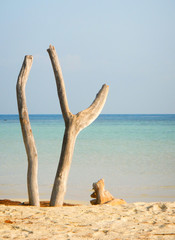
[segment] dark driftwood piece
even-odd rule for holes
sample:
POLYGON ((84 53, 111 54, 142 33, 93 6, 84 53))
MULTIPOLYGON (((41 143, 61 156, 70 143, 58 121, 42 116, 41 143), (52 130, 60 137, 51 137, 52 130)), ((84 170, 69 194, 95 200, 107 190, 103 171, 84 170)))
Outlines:
POLYGON ((97 182, 93 183, 93 188, 94 192, 91 195, 92 198, 95 198, 89 202, 93 205, 102 204, 116 205, 125 204, 126 202, 122 199, 117 199, 113 197, 109 191, 105 190, 104 185, 104 179, 101 179, 97 182))
POLYGON ((38 206, 40 205, 39 201, 38 182, 37 178, 38 168, 38 160, 37 151, 29 119, 27 107, 26 103, 25 88, 30 70, 32 65, 33 60, 33 56, 25 56, 21 70, 19 74, 16 87, 17 95, 18 108, 21 127, 22 131, 23 139, 28 159, 28 165, 27 180, 28 192, 29 200, 29 204, 34 206, 38 206))
POLYGON ((62 112, 65 123, 65 130, 61 153, 58 167, 51 196, 50 203, 51 206, 62 206, 63 204, 64 197, 66 190, 68 176, 69 172, 75 144, 76 138, 79 132, 90 124, 97 118, 101 111, 105 103, 107 97, 108 91, 108 85, 103 85, 101 89, 97 95, 94 101, 90 106, 90 107, 80 112, 75 115, 70 112, 67 99, 64 82, 61 69, 57 55, 54 46, 50 45, 48 51, 52 64, 55 76, 58 94, 59 99, 62 112))

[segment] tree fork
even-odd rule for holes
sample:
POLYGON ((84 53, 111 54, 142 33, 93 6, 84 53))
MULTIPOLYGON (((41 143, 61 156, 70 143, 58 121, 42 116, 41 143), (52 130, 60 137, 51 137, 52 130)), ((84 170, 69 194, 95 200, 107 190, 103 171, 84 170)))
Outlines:
POLYGON ((40 206, 39 198, 38 183, 37 177, 38 171, 38 161, 37 150, 35 145, 35 141, 33 135, 30 123, 27 107, 26 103, 25 88, 29 74, 32 65, 33 59, 34 58, 30 55, 26 55, 28 56, 25 56, 21 70, 19 74, 16 86, 17 98, 18 108, 21 127, 22 131, 23 139, 28 159, 27 183, 28 188, 29 204, 33 206, 40 206))
POLYGON ((65 130, 61 153, 58 167, 51 196, 50 203, 51 206, 62 206, 66 189, 68 176, 73 155, 76 138, 78 134, 81 130, 89 125, 97 118, 104 106, 108 93, 109 87, 105 84, 104 84, 93 102, 90 107, 80 112, 75 115, 70 112, 67 99, 65 88, 64 81, 61 69, 57 55, 54 46, 50 45, 48 51, 51 61, 54 72, 57 88, 58 95, 60 103, 61 109, 65 123, 65 130))

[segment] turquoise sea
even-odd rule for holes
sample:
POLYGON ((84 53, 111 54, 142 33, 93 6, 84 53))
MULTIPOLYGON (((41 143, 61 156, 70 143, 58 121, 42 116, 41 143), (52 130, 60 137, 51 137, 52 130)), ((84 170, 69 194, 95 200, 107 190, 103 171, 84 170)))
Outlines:
MULTIPOLYGON (((92 183, 104 177, 106 189, 110 191, 115 197, 124 199, 128 202, 143 201, 175 201, 175 114, 171 115, 100 115, 97 120, 88 127, 80 132, 77 139, 69 177, 66 199, 85 201, 90 201, 91 188, 92 183)), ((27 169, 27 159, 23 142, 18 115, 0 115, 0 199, 7 198, 12 199, 19 198, 23 198, 27 199, 26 175, 27 169)), ((64 123, 61 115, 30 115, 32 129, 35 139, 38 152, 39 169, 38 174, 40 197, 42 199, 50 199, 51 192, 59 159, 64 131, 64 123)))

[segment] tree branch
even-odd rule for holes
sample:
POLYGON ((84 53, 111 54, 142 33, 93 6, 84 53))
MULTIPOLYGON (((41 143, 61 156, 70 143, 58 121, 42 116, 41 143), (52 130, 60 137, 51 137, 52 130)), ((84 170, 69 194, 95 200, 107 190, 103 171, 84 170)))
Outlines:
POLYGON ((58 94, 59 99, 62 112, 65 122, 67 122, 71 113, 70 112, 69 108, 66 94, 64 81, 61 69, 58 58, 56 51, 54 47, 55 46, 50 45, 48 50, 47 48, 47 50, 49 54, 51 61, 55 76, 57 88, 58 94))
POLYGON ((105 84, 104 84, 96 96, 96 97, 92 104, 86 109, 76 114, 77 120, 78 130, 80 131, 84 128, 91 124, 98 116, 102 110, 104 105, 105 104, 109 89, 109 86, 105 84))

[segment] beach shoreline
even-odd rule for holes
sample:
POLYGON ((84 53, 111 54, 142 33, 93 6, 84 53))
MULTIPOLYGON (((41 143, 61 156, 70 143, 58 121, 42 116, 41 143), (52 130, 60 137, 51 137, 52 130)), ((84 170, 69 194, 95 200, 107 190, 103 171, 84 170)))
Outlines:
POLYGON ((79 239, 122 239, 152 239, 150 240, 159 239, 175 239, 175 202, 152 202, 148 203, 140 202, 136 203, 131 203, 117 206, 101 205, 87 205, 56 207, 44 207, 22 206, 10 206, 0 205, 0 239, 43 239, 72 239, 70 240, 79 239))

